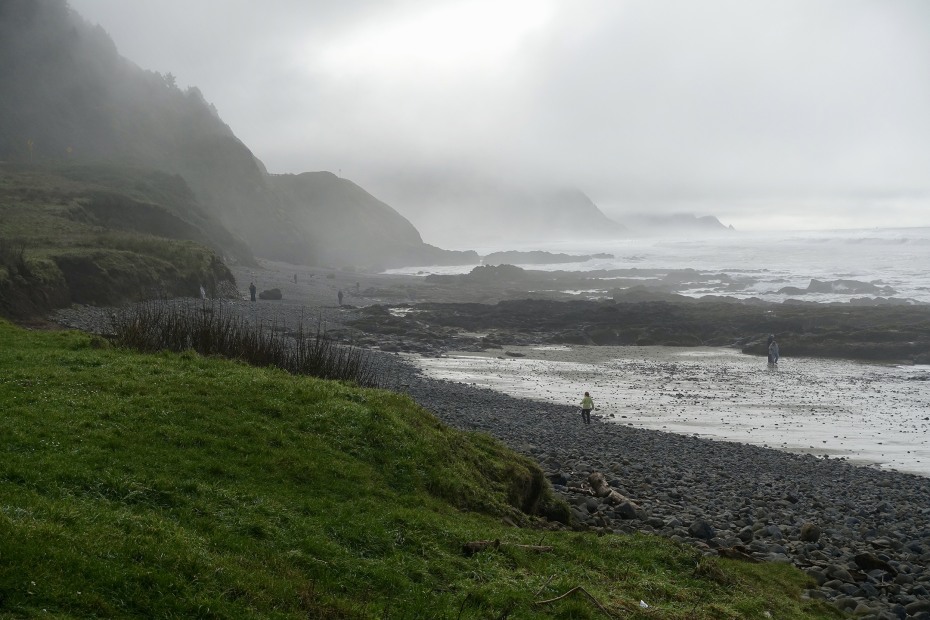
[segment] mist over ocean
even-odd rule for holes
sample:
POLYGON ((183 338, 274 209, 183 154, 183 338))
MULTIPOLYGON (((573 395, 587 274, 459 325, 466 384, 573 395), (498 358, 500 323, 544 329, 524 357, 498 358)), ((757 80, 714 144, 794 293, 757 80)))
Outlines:
MULTIPOLYGON (((516 244, 510 247, 474 247, 482 256, 494 251, 513 250, 540 250, 571 254, 612 254, 614 259, 593 259, 585 262, 542 265, 518 265, 528 269, 544 270, 587 271, 607 269, 691 269, 730 276, 730 281, 707 281, 699 288, 677 291, 688 296, 718 295, 778 302, 791 298, 802 298, 806 301, 825 302, 847 301, 853 298, 894 298, 930 303, 930 228, 883 228, 877 229, 780 232, 749 232, 727 231, 712 236, 627 238, 614 241, 593 240, 543 241, 536 244, 516 244), (888 287, 895 293, 885 295, 856 293, 840 288, 830 292, 807 292, 802 297, 778 291, 786 287, 806 289, 813 278, 820 281, 853 280, 888 287), (732 280, 744 283, 742 290, 733 290, 732 280)), ((392 270, 388 273, 431 274, 469 273, 475 264, 450 267, 414 267, 392 270)), ((602 291, 583 291, 579 295, 591 298, 606 295, 606 288, 602 291)))

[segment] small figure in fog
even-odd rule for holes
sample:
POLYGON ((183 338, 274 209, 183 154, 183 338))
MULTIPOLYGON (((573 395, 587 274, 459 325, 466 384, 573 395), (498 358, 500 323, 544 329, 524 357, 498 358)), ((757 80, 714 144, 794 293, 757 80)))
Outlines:
POLYGON ((252 302, 256 301, 256 287, 252 281, 249 286, 250 297, 252 302))
POLYGON ((338 300, 340 307, 343 303, 343 299, 344 295, 342 290, 340 289, 337 294, 338 300))
POLYGON ((199 291, 201 299, 204 300, 206 299, 206 291, 203 285, 200 285, 199 291))
POLYGON ((771 367, 777 365, 779 358, 779 347, 774 335, 769 336, 768 353, 768 363, 771 367))
POLYGON ((583 424, 590 424, 591 422, 590 413, 594 406, 593 400, 590 395, 589 392, 585 392, 581 403, 583 424))

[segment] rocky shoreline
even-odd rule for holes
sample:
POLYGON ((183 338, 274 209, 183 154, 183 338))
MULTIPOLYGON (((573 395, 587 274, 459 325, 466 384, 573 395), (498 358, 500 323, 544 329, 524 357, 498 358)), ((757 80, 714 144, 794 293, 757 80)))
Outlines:
POLYGON ((540 463, 557 493, 567 500, 580 527, 621 533, 646 532, 694 545, 708 553, 754 561, 791 563, 810 574, 815 584, 806 595, 831 601, 841 609, 865 618, 930 618, 930 478, 852 465, 844 461, 792 454, 764 448, 633 428, 602 420, 595 412, 591 426, 582 424, 578 408, 517 399, 492 391, 454 382, 431 380, 400 362, 402 389, 452 427, 491 434, 540 463), (601 474, 614 493, 598 497, 596 473, 601 474))
MULTIPOLYGON (((430 380, 397 354, 374 352, 379 364, 384 364, 388 387, 405 392, 452 427, 491 434, 540 463, 556 492, 568 502, 579 528, 618 533, 646 532, 694 545, 707 553, 755 561, 791 563, 810 574, 814 583, 806 596, 824 599, 859 617, 930 619, 930 478, 857 466, 839 460, 797 455, 764 448, 633 428, 602 420, 595 412, 592 425, 582 425, 577 408, 524 400, 457 382, 430 380), (610 492, 597 494, 598 479, 591 474, 602 474, 610 492)), ((262 321, 292 326, 313 321, 315 310, 337 334, 343 321, 358 313, 349 309, 233 301, 224 303, 262 321)), ((59 312, 54 320, 70 327, 92 331, 104 330, 110 311, 85 307, 59 312)))

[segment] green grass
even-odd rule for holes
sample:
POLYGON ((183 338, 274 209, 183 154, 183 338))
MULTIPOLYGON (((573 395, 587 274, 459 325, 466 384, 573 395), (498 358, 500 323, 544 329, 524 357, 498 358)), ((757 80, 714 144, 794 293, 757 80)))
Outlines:
POLYGON ((116 166, 30 165, 0 163, 0 316, 30 317, 72 302, 110 304, 162 296, 195 296, 203 283, 212 294, 234 279, 209 242, 210 235, 224 240, 216 225, 204 218, 183 180, 162 173, 116 166))
MULTIPOLYGON (((533 604, 581 585, 618 618, 764 618, 831 618, 839 613, 799 597, 807 578, 782 565, 752 565, 699 557, 695 550, 645 535, 628 537, 507 526, 504 519, 532 525, 516 507, 531 497, 540 472, 534 464, 487 437, 450 430, 405 396, 187 353, 145 355, 112 348, 99 339, 75 332, 27 332, 0 320, 0 617, 532 618, 604 618, 604 614, 587 597, 575 595, 547 605, 533 604), (461 544, 480 539, 553 546, 552 552, 538 553, 507 545, 466 558, 461 544)), ((547 490, 538 501, 552 502, 547 490)))

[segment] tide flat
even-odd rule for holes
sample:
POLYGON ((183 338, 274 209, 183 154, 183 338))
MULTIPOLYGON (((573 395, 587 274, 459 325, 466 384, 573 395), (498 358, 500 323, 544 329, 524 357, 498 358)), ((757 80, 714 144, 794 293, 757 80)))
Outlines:
POLYGON ((854 463, 930 476, 930 381, 926 380, 930 367, 882 365, 829 359, 782 358, 776 370, 768 367, 765 359, 722 348, 537 346, 476 353, 454 352, 440 358, 410 357, 431 378, 474 384, 517 397, 563 404, 577 404, 586 390, 592 394, 597 407, 595 414, 607 421, 645 428, 849 460, 854 463))

